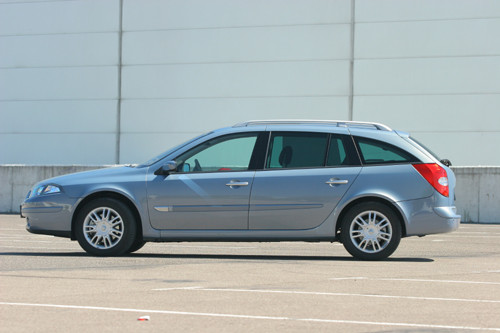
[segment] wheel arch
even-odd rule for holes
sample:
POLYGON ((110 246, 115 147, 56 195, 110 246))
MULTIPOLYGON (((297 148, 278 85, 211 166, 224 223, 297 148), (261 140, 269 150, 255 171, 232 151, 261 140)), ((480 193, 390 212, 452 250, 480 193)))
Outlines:
POLYGON ((343 218, 352 207, 358 204, 366 202, 377 202, 385 205, 393 211, 397 215, 400 220, 401 224, 402 237, 406 237, 406 220, 398 206, 393 202, 385 198, 380 197, 376 196, 366 196, 355 199, 350 202, 343 208, 338 216, 336 223, 335 230, 336 238, 339 239, 339 233, 341 226, 343 218))
POLYGON ((137 238, 143 238, 142 224, 142 220, 138 210, 134 203, 126 196, 122 194, 116 192, 110 191, 101 191, 90 194, 86 197, 79 203, 74 211, 72 216, 71 227, 71 239, 76 241, 75 226, 77 217, 82 208, 88 203, 94 200, 101 198, 111 198, 121 202, 127 206, 130 210, 134 216, 137 229, 137 238))

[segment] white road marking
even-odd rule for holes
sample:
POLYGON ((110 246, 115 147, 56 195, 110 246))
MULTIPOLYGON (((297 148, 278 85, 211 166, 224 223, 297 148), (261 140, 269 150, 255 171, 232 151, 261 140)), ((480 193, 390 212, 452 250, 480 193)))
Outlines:
POLYGON ((494 236, 496 235, 473 235, 451 234, 442 234, 444 235, 440 235, 440 237, 451 238, 500 238, 500 235, 494 236))
POLYGON ((203 287, 198 286, 195 286, 191 287, 175 287, 169 288, 153 289, 155 291, 163 291, 180 290, 185 290, 198 289, 202 289, 203 287))
POLYGON ((340 324, 366 325, 377 326, 412 327, 437 329, 460 330, 485 331, 500 331, 500 328, 476 327, 465 326, 443 325, 394 322, 381 322, 363 321, 349 320, 327 319, 305 318, 282 317, 247 315, 197 312, 177 311, 145 309, 118 308, 86 306, 47 304, 20 303, 6 302, 0 302, 0 305, 12 306, 35 307, 57 308, 68 309, 88 310, 109 311, 122 312, 151 313, 175 315, 197 316, 208 317, 219 317, 239 319, 276 320, 274 321, 297 321, 340 324))
POLYGON ((471 299, 449 298, 432 297, 412 296, 387 295, 371 294, 342 293, 324 292, 291 291, 281 290, 244 289, 235 289, 213 288, 191 287, 187 287, 185 288, 165 288, 151 289, 154 291, 166 291, 181 290, 204 291, 230 292, 247 293, 259 293, 282 294, 308 295, 323 296, 336 296, 359 297, 379 298, 394 299, 407 299, 414 300, 437 301, 468 302, 477 303, 500 303, 500 300, 487 300, 471 299))
MULTIPOLYGON (((30 240, 8 240, 8 242, 18 242, 35 243, 55 243, 59 241, 48 241, 36 240, 38 241, 30 240)), ((59 242, 61 242, 60 240, 59 242)))
POLYGON ((329 280, 335 281, 336 280, 361 280, 384 281, 392 281, 415 282, 421 282, 442 283, 446 283, 467 284, 475 284, 496 285, 500 285, 500 282, 494 282, 472 281, 449 280, 418 279, 414 279, 392 278, 379 278, 357 277, 345 277, 343 278, 330 278, 329 280))
POLYGON ((43 247, 34 247, 16 246, 10 246, 0 245, 0 248, 6 248, 21 249, 25 249, 48 250, 78 250, 82 249, 76 246, 74 247, 62 248, 43 247))
POLYGON ((500 233, 496 232, 490 232, 484 231, 486 232, 479 231, 475 232, 469 231, 465 232, 457 232, 458 235, 472 234, 476 234, 493 235, 500 235, 500 233))
POLYGON ((243 246, 225 246, 195 245, 187 245, 167 244, 163 243, 161 244, 152 244, 155 246, 160 247, 168 247, 189 248, 203 248, 222 249, 253 249, 257 247, 243 246))

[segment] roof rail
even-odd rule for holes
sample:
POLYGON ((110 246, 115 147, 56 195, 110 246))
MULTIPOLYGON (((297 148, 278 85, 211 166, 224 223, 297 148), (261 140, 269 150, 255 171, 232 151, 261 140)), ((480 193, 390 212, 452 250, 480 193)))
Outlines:
POLYGON ((372 128, 378 130, 388 131, 392 131, 391 128, 383 124, 372 122, 351 121, 331 120, 312 120, 290 119, 284 119, 280 120, 256 120, 248 121, 236 124, 232 127, 244 127, 260 125, 297 125, 301 124, 306 125, 323 125, 341 127, 355 127, 372 128))

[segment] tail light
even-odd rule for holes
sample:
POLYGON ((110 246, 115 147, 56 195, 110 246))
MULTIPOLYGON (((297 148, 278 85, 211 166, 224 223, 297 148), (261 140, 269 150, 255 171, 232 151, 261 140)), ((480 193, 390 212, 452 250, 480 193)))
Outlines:
POLYGON ((448 179, 447 175, 446 170, 436 163, 431 163, 429 164, 413 164, 413 166, 439 193, 446 197, 450 196, 449 195, 449 188, 448 179))

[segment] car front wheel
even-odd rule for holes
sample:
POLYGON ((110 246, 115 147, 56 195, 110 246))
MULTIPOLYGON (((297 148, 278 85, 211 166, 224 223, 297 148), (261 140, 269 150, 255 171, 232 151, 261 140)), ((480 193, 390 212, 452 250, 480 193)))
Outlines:
POLYGON ((345 248, 353 257, 364 260, 380 260, 389 257, 398 247, 401 237, 401 221, 392 209, 385 205, 377 202, 365 202, 351 208, 344 217, 341 226, 341 239, 345 248))
POLYGON ((117 256, 125 253, 133 246, 136 235, 137 226, 133 215, 128 207, 121 202, 117 200, 109 198, 101 198, 87 203, 79 213, 77 217, 75 234, 80 245, 84 250, 90 254, 98 256, 117 256))

